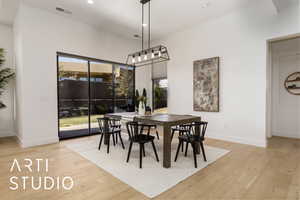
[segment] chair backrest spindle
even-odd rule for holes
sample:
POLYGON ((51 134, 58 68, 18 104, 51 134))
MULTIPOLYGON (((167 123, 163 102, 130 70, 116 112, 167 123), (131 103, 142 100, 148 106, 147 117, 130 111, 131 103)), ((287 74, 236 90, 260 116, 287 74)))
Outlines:
POLYGON ((126 124, 127 130, 129 137, 130 138, 135 137, 140 134, 139 129, 140 126, 142 126, 137 123, 138 122, 130 121, 132 122, 127 122, 126 124))

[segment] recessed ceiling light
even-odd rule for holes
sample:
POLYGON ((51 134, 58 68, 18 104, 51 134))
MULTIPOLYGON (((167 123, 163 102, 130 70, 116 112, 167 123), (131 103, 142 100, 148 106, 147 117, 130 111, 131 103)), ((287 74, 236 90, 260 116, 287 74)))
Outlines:
POLYGON ((90 4, 94 4, 94 0, 88 0, 87 3, 90 4))
POLYGON ((207 8, 210 4, 211 3, 206 3, 202 5, 202 8, 207 8))
POLYGON ((206 8, 210 6, 211 5, 210 1, 205 1, 203 0, 201 3, 201 8, 206 8))
POLYGON ((142 26, 145 27, 148 25, 145 23, 143 23, 142 26))

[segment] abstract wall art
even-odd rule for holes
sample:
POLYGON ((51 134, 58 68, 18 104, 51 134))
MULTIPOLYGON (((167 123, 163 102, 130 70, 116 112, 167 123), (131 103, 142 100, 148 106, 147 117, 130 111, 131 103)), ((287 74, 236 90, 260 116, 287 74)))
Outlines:
POLYGON ((193 79, 194 91, 194 95, 193 99, 194 103, 194 111, 209 112, 219 112, 219 61, 219 57, 210 58, 196 61, 194 61, 194 75, 193 79))

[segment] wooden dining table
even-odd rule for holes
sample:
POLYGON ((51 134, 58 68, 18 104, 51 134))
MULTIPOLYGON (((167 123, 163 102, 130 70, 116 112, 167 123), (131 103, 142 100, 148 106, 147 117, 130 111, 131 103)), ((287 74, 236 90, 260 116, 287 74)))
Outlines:
MULTIPOLYGON (((109 119, 109 118, 122 119, 128 120, 132 119, 132 121, 140 122, 146 124, 154 124, 158 126, 162 126, 163 128, 163 167, 166 168, 170 168, 171 166, 171 128, 174 126, 186 124, 194 122, 200 122, 202 118, 198 116, 186 115, 164 114, 155 114, 148 116, 140 116, 134 113, 112 113, 110 114, 106 114, 105 117, 109 119)), ((195 134, 200 134, 200 127, 196 125, 195 130, 195 134)), ((109 129, 108 126, 108 122, 104 124, 104 131, 109 129)), ((199 153, 200 151, 199 146, 196 146, 197 152, 199 153)))

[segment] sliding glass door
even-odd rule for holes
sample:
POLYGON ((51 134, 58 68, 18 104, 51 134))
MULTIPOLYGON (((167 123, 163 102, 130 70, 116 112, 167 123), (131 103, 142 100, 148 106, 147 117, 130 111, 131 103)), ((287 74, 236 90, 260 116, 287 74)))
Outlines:
POLYGON ((59 126, 60 130, 59 135, 60 138, 68 138, 75 137, 81 135, 89 135, 89 84, 88 61, 82 59, 60 56, 58 59, 58 89, 59 119, 59 126))
POLYGON ((113 64, 106 63, 100 62, 90 62, 90 105, 91 127, 91 133, 98 133, 98 127, 97 118, 101 117, 105 114, 114 112, 114 106, 113 102, 114 97, 113 90, 113 64))
POLYGON ((134 81, 135 71, 134 67, 112 62, 105 61, 66 54, 58 53, 57 59, 58 63, 58 100, 59 134, 59 139, 64 139, 95 134, 99 133, 97 118, 103 117, 103 114, 115 112, 130 112, 134 111, 134 97, 135 85, 134 81))

